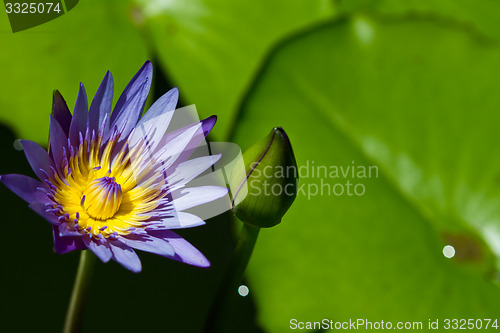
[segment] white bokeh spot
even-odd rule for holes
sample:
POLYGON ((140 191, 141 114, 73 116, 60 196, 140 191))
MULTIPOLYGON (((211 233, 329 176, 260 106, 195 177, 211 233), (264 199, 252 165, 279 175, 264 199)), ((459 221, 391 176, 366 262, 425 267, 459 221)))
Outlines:
POLYGON ((454 247, 450 245, 445 245, 443 249, 443 255, 447 258, 453 258, 455 255, 455 249, 454 247))

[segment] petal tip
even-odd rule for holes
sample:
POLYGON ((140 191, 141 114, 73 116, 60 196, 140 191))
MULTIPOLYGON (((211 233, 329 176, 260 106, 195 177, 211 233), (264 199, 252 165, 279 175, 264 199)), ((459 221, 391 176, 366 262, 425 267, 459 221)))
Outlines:
POLYGON ((142 67, 140 71, 146 71, 147 73, 147 77, 151 77, 152 76, 153 68, 152 62, 149 60, 147 60, 142 67))
POLYGON ((107 81, 113 84, 114 83, 114 79, 112 73, 108 70, 107 70, 105 75, 103 79, 103 81, 107 81))
POLYGON ((215 115, 213 115, 209 117, 202 120, 201 121, 202 125, 202 129, 204 133, 205 136, 212 130, 215 125, 217 121, 217 116, 215 115))

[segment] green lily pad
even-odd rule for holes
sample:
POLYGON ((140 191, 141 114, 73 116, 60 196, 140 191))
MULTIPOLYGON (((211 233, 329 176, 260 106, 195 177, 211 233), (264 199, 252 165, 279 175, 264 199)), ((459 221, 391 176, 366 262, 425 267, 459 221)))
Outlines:
POLYGON ((373 321, 422 321, 424 331, 428 331, 428 320, 439 319, 442 331, 445 319, 498 318, 500 290, 494 279, 500 251, 500 193, 498 183, 500 162, 495 149, 500 143, 500 96, 497 92, 500 82, 500 46, 457 25, 430 18, 383 20, 357 16, 326 24, 284 43, 273 53, 247 97, 237 123, 236 141, 246 148, 276 126, 283 126, 290 137, 301 173, 300 190, 295 202, 279 226, 262 232, 249 268, 251 287, 257 298, 260 322, 270 332, 289 332, 292 318, 305 322, 326 319, 341 321, 363 319, 373 321), (455 246, 455 257, 447 259, 442 252, 445 245, 455 246))
POLYGON ((419 15, 439 17, 439 18, 462 25, 463 28, 473 31, 479 31, 489 37, 498 39, 500 36, 500 27, 497 14, 500 10, 500 2, 493 0, 409 0, 402 1, 395 0, 343 0, 339 2, 341 10, 352 11, 360 11, 373 12, 385 15, 419 15))
POLYGON ((183 100, 188 103, 195 103, 201 116, 206 117, 216 113, 219 117, 217 133, 229 133, 232 127, 232 116, 238 107, 242 95, 250 84, 266 53, 277 41, 294 32, 331 16, 333 12, 331 1, 325 0, 293 1, 276 0, 270 1, 237 1, 227 0, 205 1, 198 0, 194 1, 175 0, 171 1, 158 1, 136 0, 138 8, 136 20, 143 28, 166 71, 171 82, 179 87, 181 92, 185 93, 183 100))
POLYGON ((0 29, 4 32, 0 36, 0 43, 4 52, 0 52, 0 71, 4 79, 0 84, 0 121, 5 123, 15 130, 20 138, 34 140, 45 145, 48 137, 48 126, 52 100, 52 90, 59 89, 72 109, 76 98, 80 81, 86 85, 88 97, 92 98, 107 70, 113 71, 115 79, 115 101, 126 84, 147 58, 146 48, 139 33, 132 24, 130 8, 127 2, 118 0, 108 1, 89 1, 80 2, 74 9, 57 19, 31 29, 16 33, 11 33, 7 15, 0 15, 0 29))

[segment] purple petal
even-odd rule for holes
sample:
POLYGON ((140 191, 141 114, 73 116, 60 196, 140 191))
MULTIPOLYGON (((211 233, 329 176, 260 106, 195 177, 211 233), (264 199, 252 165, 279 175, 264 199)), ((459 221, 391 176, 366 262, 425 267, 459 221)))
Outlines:
POLYGON ((163 256, 171 257, 174 256, 175 252, 173 248, 169 243, 162 239, 147 235, 137 235, 131 234, 120 238, 120 241, 126 245, 135 249, 156 254, 163 256))
MULTIPOLYGON (((177 155, 168 161, 170 163, 166 166, 173 165, 174 163, 181 163, 187 160, 193 152, 204 140, 206 136, 214 126, 216 121, 216 116, 212 116, 203 120, 198 123, 192 124, 167 134, 160 142, 160 146, 165 147, 161 153, 163 155, 157 158, 164 162, 169 156, 167 155, 173 155, 171 152, 175 151, 177 155), (173 146, 175 148, 169 148, 173 146)), ((170 171, 166 168, 167 173, 170 171)))
POLYGON ((100 129, 101 126, 106 115, 110 116, 112 105, 114 85, 112 74, 108 71, 105 76, 97 91, 95 96, 91 104, 89 114, 89 129, 97 132, 100 130, 104 133, 107 129, 100 129))
POLYGON ((62 163, 60 162, 64 160, 63 148, 67 143, 67 137, 60 125, 51 115, 50 128, 50 151, 55 161, 56 169, 60 172, 62 171, 61 168, 62 163))
POLYGON ((40 202, 32 202, 29 206, 32 210, 41 216, 45 219, 50 223, 54 225, 59 225, 60 223, 57 216, 53 213, 51 212, 47 212, 47 209, 46 204, 44 204, 40 202))
POLYGON ((67 223, 61 223, 59 226, 59 234, 61 237, 72 236, 81 236, 81 235, 73 226, 69 227, 67 223))
POLYGON ((131 147, 145 138, 148 143, 148 150, 153 153, 161 140, 164 137, 173 115, 178 99, 178 88, 173 88, 154 103, 139 121, 136 126, 130 140, 131 147))
POLYGON ((199 186, 201 187, 196 187, 184 189, 180 190, 175 193, 171 193, 174 199, 172 203, 177 211, 181 211, 200 205, 213 201, 220 198, 224 196, 228 193, 228 189, 224 187, 218 186, 199 186))
POLYGON ((14 174, 9 174, 0 176, 0 181, 6 186, 13 192, 28 203, 37 202, 48 202, 49 200, 46 194, 36 188, 43 188, 44 186, 38 181, 29 177, 24 175, 14 174))
POLYGON ((139 258, 133 249, 126 245, 118 241, 109 241, 113 257, 111 258, 126 268, 135 273, 139 273, 141 271, 142 267, 141 263, 139 258))
POLYGON ((52 114, 55 119, 60 125, 66 135, 68 135, 71 122, 72 116, 67 106, 66 102, 58 90, 55 90, 53 94, 52 114))
POLYGON ((213 115, 201 121, 202 123, 202 127, 205 138, 213 128, 215 125, 217 121, 217 116, 215 115, 213 115))
POLYGON ((165 113, 169 113, 175 110, 178 101, 179 93, 178 88, 174 87, 158 99, 154 103, 148 110, 142 118, 138 124, 142 124, 144 122, 148 121, 153 120, 158 117, 165 113))
POLYGON ((40 170, 43 169, 49 176, 53 175, 50 166, 55 167, 52 161, 49 157, 47 152, 41 146, 34 142, 26 140, 22 140, 20 141, 27 159, 33 170, 39 179, 42 180, 46 179, 45 174, 40 170))
POLYGON ((167 182, 171 184, 171 191, 174 191, 183 185, 187 184, 196 177, 202 173, 214 164, 221 158, 221 154, 217 154, 219 155, 206 156, 195 158, 182 163, 177 166, 175 170, 172 174, 167 177, 167 182))
POLYGON ((187 160, 192 153, 199 145, 203 143, 208 133, 212 130, 216 122, 217 118, 215 115, 200 121, 201 122, 201 126, 200 130, 196 132, 192 139, 186 147, 183 153, 179 158, 179 161, 183 161, 187 160))
POLYGON ((162 231, 158 231, 150 232, 151 235, 161 238, 169 242, 173 247, 176 253, 172 259, 192 265, 200 267, 209 267, 210 263, 202 253, 193 246, 187 241, 178 235, 173 232, 169 230, 164 230, 162 231))
POLYGON ((112 257, 112 253, 109 245, 107 241, 100 243, 94 240, 94 239, 87 235, 86 235, 82 237, 82 239, 88 249, 92 251, 99 259, 105 263, 109 261, 112 257))
POLYGON ((85 134, 87 129, 88 119, 88 102, 87 97, 84 86, 80 82, 80 87, 74 110, 69 133, 69 137, 72 145, 76 147, 79 143, 79 132, 85 134))
MULTIPOLYGON (((200 121, 202 125, 201 129, 204 136, 208 135, 215 125, 217 120, 217 116, 213 115, 200 121)), ((198 124, 199 123, 195 123, 183 127, 171 132, 167 134, 167 142, 174 138, 193 126, 198 124)))
POLYGON ((183 212, 177 212, 177 216, 164 218, 161 221, 163 226, 168 229, 176 229, 189 228, 203 225, 206 223, 202 219, 195 215, 183 212))
POLYGON ((126 138, 130 132, 135 126, 139 118, 143 111, 150 88, 152 79, 152 65, 150 61, 147 61, 131 80, 119 98, 111 116, 111 128, 117 128, 122 134, 122 138, 126 138))
POLYGON ((59 236, 59 231, 57 226, 53 226, 54 249, 55 253, 62 254, 67 253, 76 250, 82 250, 86 248, 86 247, 82 240, 82 237, 63 237, 59 236))
POLYGON ((177 136, 166 142, 162 140, 159 145, 160 149, 154 154, 154 159, 158 161, 162 164, 164 171, 166 171, 172 166, 183 161, 177 162, 179 158, 185 151, 189 143, 196 134, 197 132, 201 131, 201 125, 198 123, 191 126, 177 136))

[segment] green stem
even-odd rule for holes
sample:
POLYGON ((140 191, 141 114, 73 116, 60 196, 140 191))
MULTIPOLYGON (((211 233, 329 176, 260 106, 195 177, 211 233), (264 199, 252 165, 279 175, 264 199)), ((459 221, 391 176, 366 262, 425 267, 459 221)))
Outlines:
POLYGON ((88 250, 81 251, 80 259, 77 273, 71 297, 66 316, 63 333, 76 333, 81 331, 83 312, 92 275, 95 259, 95 255, 88 250))
POLYGON ((253 251, 260 229, 260 228, 243 224, 237 244, 230 261, 229 266, 224 276, 220 285, 210 312, 205 329, 205 333, 217 333, 224 332, 225 319, 229 318, 232 304, 238 288, 241 282, 245 271, 253 251))

